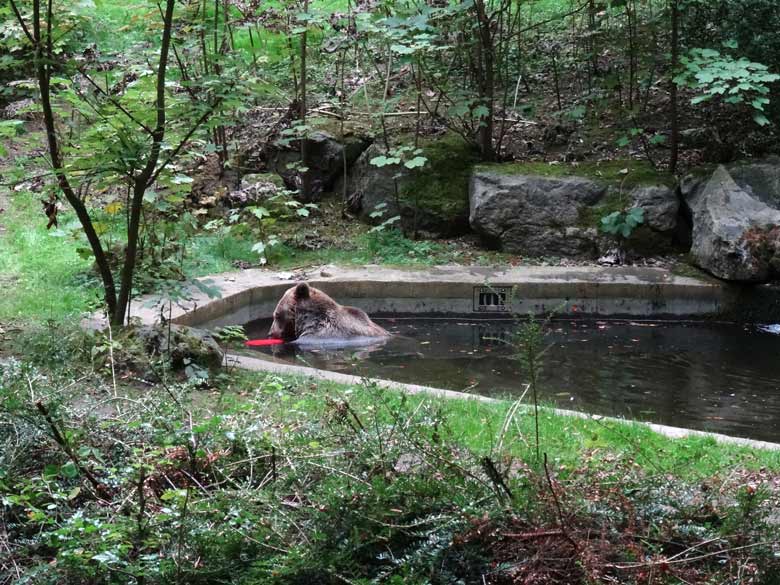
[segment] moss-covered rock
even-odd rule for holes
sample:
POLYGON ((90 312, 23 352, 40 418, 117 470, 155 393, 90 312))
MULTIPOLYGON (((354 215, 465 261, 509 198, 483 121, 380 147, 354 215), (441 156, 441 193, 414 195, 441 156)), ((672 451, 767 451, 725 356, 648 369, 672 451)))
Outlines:
POLYGON ((568 164, 554 164, 539 162, 498 163, 486 164, 479 164, 474 169, 478 171, 491 171, 506 175, 524 175, 548 177, 583 177, 613 187, 621 188, 626 191, 638 186, 663 185, 673 188, 677 185, 674 176, 666 172, 655 169, 646 161, 630 160, 614 160, 612 161, 572 163, 568 164))
POLYGON ((428 160, 425 167, 414 173, 400 191, 401 213, 404 228, 410 232, 421 232, 436 236, 454 236, 467 233, 469 229, 469 182, 473 167, 478 161, 478 153, 474 147, 463 141, 460 137, 449 136, 444 138, 428 142, 422 145, 423 154, 428 160))
POLYGON ((468 232, 469 182, 471 171, 478 160, 477 152, 459 137, 448 136, 443 138, 425 140, 419 145, 427 163, 420 169, 410 170, 401 164, 378 167, 371 164, 371 160, 386 153, 385 149, 376 143, 363 153, 350 171, 347 186, 347 204, 366 222, 377 224, 394 216, 400 215, 405 232, 435 237, 455 236, 468 232))
POLYGON ((599 163, 562 164, 530 163, 488 164, 476 165, 473 174, 471 198, 471 226, 492 244, 504 249, 534 255, 550 254, 580 257, 594 257, 613 244, 610 237, 600 232, 602 217, 636 207, 644 209, 645 223, 633 232, 627 243, 629 248, 640 254, 666 253, 675 250, 677 243, 685 240, 678 234, 680 208, 674 176, 658 171, 642 161, 611 161, 599 163))
POLYGON ((141 327, 136 333, 145 346, 147 352, 157 355, 169 355, 173 369, 181 370, 193 363, 201 368, 215 369, 222 365, 224 357, 222 350, 212 334, 208 331, 180 325, 154 325, 156 326, 141 327))

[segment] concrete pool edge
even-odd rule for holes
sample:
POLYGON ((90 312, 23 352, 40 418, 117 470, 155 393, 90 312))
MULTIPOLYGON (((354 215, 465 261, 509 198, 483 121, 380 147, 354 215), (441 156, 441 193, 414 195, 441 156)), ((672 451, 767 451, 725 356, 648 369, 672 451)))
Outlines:
POLYGON ((327 265, 296 274, 275 272, 265 269, 252 269, 197 279, 220 291, 220 298, 211 298, 203 291, 193 290, 188 300, 169 304, 165 298, 149 296, 137 300, 131 308, 131 316, 146 324, 158 322, 161 312, 175 323, 204 328, 211 328, 269 317, 283 292, 298 281, 306 280, 332 296, 342 304, 356 306, 370 313, 476 315, 487 316, 529 314, 571 316, 691 318, 719 318, 730 314, 744 302, 735 287, 710 279, 679 276, 663 268, 582 266, 570 267, 511 267, 503 269, 474 266, 439 266, 422 269, 398 269, 379 266, 343 267, 327 265), (501 296, 500 307, 481 299, 501 296))
MULTIPOLYGON (((404 392, 413 395, 425 394, 437 398, 464 400, 472 400, 485 403, 496 404, 510 401, 474 394, 469 394, 457 391, 399 382, 377 378, 369 378, 314 368, 281 363, 267 359, 231 354, 226 354, 226 364, 251 371, 300 376, 352 386, 371 384, 382 388, 404 392)), ((590 414, 578 411, 557 408, 541 407, 547 411, 562 416, 622 425, 638 425, 671 439, 681 439, 695 437, 710 438, 718 443, 750 448, 776 451, 780 450, 780 443, 776 443, 678 427, 628 419, 590 414)))

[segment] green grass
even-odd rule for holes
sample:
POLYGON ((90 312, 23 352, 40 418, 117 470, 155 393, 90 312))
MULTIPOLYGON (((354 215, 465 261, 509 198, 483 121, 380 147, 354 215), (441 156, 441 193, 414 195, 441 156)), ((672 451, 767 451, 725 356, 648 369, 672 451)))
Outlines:
POLYGON ((46 230, 46 221, 36 197, 29 193, 22 192, 12 195, 9 207, 0 219, 8 231, 0 239, 0 284, 4 294, 0 295, 0 320, 28 320, 59 319, 86 311, 97 298, 98 289, 96 280, 89 275, 90 262, 77 255, 75 242, 66 237, 56 237, 46 230))
MULTIPOLYGON (((481 264, 498 263, 506 260, 506 255, 486 252, 473 258, 464 256, 464 252, 458 248, 457 243, 407 239, 395 228, 383 231, 357 234, 351 242, 345 242, 343 247, 331 245, 318 250, 299 249, 289 244, 282 244, 273 249, 267 269, 285 270, 296 267, 314 266, 323 264, 360 265, 379 263, 388 266, 402 267, 429 266, 437 264, 456 263, 466 260, 481 264)), ((257 265, 258 256, 251 251, 252 241, 245 239, 238 239, 231 236, 220 237, 202 234, 195 237, 188 249, 189 255, 185 262, 185 271, 188 276, 195 277, 233 270, 237 261, 257 265)), ((305 224, 292 224, 289 229, 299 230, 304 241, 310 228, 305 224)))

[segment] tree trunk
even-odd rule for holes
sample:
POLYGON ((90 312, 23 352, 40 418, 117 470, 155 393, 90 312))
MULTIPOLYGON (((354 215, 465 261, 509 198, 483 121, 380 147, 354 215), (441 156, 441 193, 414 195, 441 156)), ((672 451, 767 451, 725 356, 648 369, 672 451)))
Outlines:
POLYGON ((494 51, 493 40, 490 28, 490 20, 487 14, 484 0, 476 0, 475 5, 477 16, 479 35, 479 46, 480 58, 477 63, 478 85, 481 99, 488 113, 482 118, 478 134, 478 139, 482 160, 487 161, 495 161, 495 152, 493 147, 494 103, 495 79, 494 64, 494 51))
POLYGON ((678 89, 674 79, 676 75, 679 64, 679 9, 678 0, 670 0, 671 22, 671 64, 669 92, 670 96, 670 107, 671 127, 670 154, 669 169, 672 174, 676 173, 679 154, 679 125, 678 102, 678 89))
POLYGON ((164 18, 164 24, 159 63, 157 74, 156 101, 157 122, 152 134, 152 143, 150 153, 145 166, 140 173, 134 177, 130 216, 128 227, 127 244, 121 276, 121 283, 119 295, 115 311, 112 319, 112 323, 120 326, 124 324, 127 310, 132 291, 133 279, 136 261, 142 204, 144 195, 154 174, 159 158, 161 146, 165 133, 166 118, 165 107, 165 86, 166 72, 172 33, 172 23, 175 0, 167 0, 164 18))
MULTIPOLYGON (((305 30, 301 36, 301 42, 300 57, 301 61, 300 84, 300 119, 302 124, 306 126, 307 102, 307 67, 306 63, 307 43, 307 33, 305 30)), ((309 170, 308 141, 307 142, 306 131, 300 139, 300 149, 301 163, 305 170, 301 174, 301 198, 305 201, 311 201, 311 174, 309 170)), ((309 0, 304 0, 303 9, 304 13, 308 12, 309 0)))
MULTIPOLYGON (((47 5, 47 30, 45 44, 41 32, 40 0, 33 0, 33 31, 30 39, 33 44, 36 75, 40 93, 48 146, 52 167, 60 189, 75 212, 87 238, 101 277, 107 311, 111 314, 116 310, 117 297, 113 275, 107 258, 86 206, 74 190, 63 168, 51 100, 50 82, 51 74, 50 66, 53 60, 51 31, 52 21, 52 5, 50 0, 47 5)), ((27 29, 14 3, 14 10, 26 34, 27 29)))

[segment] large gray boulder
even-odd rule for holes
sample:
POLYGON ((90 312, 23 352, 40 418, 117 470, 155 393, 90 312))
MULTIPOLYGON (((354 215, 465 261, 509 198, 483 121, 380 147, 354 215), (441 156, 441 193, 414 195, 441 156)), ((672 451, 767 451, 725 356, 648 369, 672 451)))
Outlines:
POLYGON ((681 217, 681 204, 677 189, 665 184, 636 186, 629 194, 630 206, 644 209, 643 223, 635 229, 627 243, 628 248, 634 252, 649 255, 670 252, 676 249, 683 249, 687 250, 690 246, 690 227, 681 217))
MULTIPOLYGON (((343 142, 327 133, 317 131, 306 137, 308 165, 311 188, 308 200, 315 201, 319 200, 324 192, 331 190, 339 177, 343 175, 345 159, 347 167, 352 165, 369 145, 368 141, 362 137, 352 136, 345 137, 343 142)), ((267 146, 267 168, 281 177, 288 189, 295 190, 300 189, 302 181, 301 175, 295 167, 301 161, 300 152, 300 143, 296 141, 289 145, 272 144, 267 146)))
POLYGON ((491 171, 477 171, 472 175, 470 189, 470 225, 482 237, 506 251, 534 256, 553 255, 592 258, 597 257, 599 235, 595 227, 584 226, 582 220, 584 210, 599 203, 607 192, 607 187, 582 177, 548 177, 529 175, 506 175, 491 171))
POLYGON ((683 191, 693 224, 693 239, 691 254, 695 263, 719 278, 733 281, 764 282, 780 273, 780 211, 775 207, 779 191, 774 191, 772 180, 773 173, 757 165, 729 169, 719 165, 706 183, 689 181, 683 191), (737 182, 735 175, 739 177, 744 186, 737 182))
POLYGON ((749 163, 738 163, 727 166, 730 175, 739 186, 750 195, 775 209, 780 209, 780 157, 772 156, 749 163))
POLYGON ((631 193, 631 198, 634 207, 644 208, 644 225, 654 231, 663 233, 672 232, 677 228, 680 208, 680 201, 675 189, 665 185, 651 185, 636 187, 631 193))
MULTIPOLYGON (((736 184, 753 197, 776 209, 780 209, 780 156, 770 156, 759 160, 735 162, 724 166, 736 184)), ((703 167, 684 176, 680 182, 680 190, 683 201, 689 209, 688 202, 694 200, 703 189, 711 178, 714 167, 703 167)))

